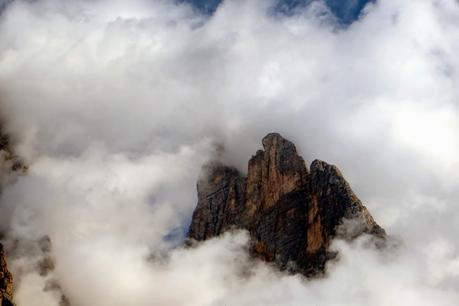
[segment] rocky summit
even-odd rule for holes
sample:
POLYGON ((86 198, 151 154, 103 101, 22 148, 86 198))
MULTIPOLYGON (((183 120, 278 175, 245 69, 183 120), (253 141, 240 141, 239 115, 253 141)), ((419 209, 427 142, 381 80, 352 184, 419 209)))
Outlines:
POLYGON ((337 255, 328 249, 332 239, 336 237, 352 239, 364 233, 380 238, 385 238, 385 232, 374 220, 366 208, 354 193, 337 167, 316 159, 308 170, 303 159, 298 153, 294 144, 277 133, 272 133, 263 138, 263 150, 259 150, 249 161, 247 177, 243 177, 237 169, 213 161, 204 167, 204 174, 197 184, 198 202, 194 212, 188 234, 189 241, 201 241, 215 237, 231 229, 246 229, 251 235, 251 251, 254 256, 273 263, 282 270, 301 273, 308 276, 324 273, 327 260, 337 255))

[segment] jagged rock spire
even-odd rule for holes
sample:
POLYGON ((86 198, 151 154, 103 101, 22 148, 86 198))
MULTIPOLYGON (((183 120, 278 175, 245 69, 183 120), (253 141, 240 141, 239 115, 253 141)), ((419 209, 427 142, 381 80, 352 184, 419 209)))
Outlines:
POLYGON ((264 151, 260 150, 250 159, 248 167, 247 184, 247 202, 248 216, 252 216, 257 210, 266 209, 273 206, 281 197, 281 196, 299 188, 306 183, 308 173, 303 158, 298 155, 294 144, 276 133, 272 133, 265 136, 262 140, 264 151))
POLYGON ((217 163, 211 163, 205 167, 203 178, 198 183, 198 203, 194 212, 188 235, 191 240, 202 241, 219 235, 231 228, 247 229, 252 239, 251 251, 255 256, 276 264, 279 268, 310 275, 324 272, 326 260, 333 255, 327 251, 332 238, 338 236, 351 239, 363 233, 384 237, 385 232, 373 219, 366 208, 356 196, 338 169, 334 166, 318 160, 313 162, 309 172, 302 157, 298 155, 294 144, 277 133, 272 133, 264 137, 262 142, 264 150, 260 150, 249 160, 247 178, 242 177, 236 169, 217 163), (348 229, 341 229, 343 223, 352 224, 348 229))

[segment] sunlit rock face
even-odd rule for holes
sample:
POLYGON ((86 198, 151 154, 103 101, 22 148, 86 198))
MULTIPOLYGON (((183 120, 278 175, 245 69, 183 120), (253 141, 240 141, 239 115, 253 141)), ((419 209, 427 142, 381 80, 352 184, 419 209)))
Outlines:
POLYGON ((235 169, 216 162, 205 165, 203 177, 198 183, 198 203, 194 212, 188 235, 190 241, 202 241, 219 235, 230 229, 246 229, 251 235, 251 251, 253 255, 268 262, 272 262, 282 270, 301 273, 307 276, 323 273, 326 261, 335 255, 327 250, 332 239, 338 236, 342 238, 351 239, 365 233, 381 238, 385 237, 385 232, 374 220, 366 208, 356 196, 338 169, 334 166, 318 160, 314 161, 308 170, 302 157, 298 155, 294 144, 276 133, 266 135, 262 142, 264 149, 257 152, 249 161, 247 177, 244 177, 235 169))

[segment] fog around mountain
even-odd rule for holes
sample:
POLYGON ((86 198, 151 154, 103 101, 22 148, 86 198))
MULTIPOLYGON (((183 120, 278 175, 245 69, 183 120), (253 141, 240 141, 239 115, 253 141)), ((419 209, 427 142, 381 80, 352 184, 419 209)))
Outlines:
POLYGON ((0 15, 0 112, 16 149, 29 166, 28 174, 2 190, 0 212, 5 247, 11 250, 9 264, 15 278, 17 305, 58 305, 63 292, 74 306, 159 305, 306 305, 456 305, 459 301, 459 243, 456 237, 459 228, 459 127, 458 90, 459 4, 453 0, 386 0, 366 5, 363 17, 343 29, 325 6, 318 2, 290 14, 272 15, 273 0, 224 1, 211 16, 199 12, 190 5, 173 1, 69 0, 13 1, 0 15), (238 232, 205 242, 195 250, 180 247, 197 201, 196 184, 203 164, 218 153, 222 160, 246 173, 249 157, 261 147, 260 139, 273 130, 293 141, 308 164, 316 157, 337 165, 380 225, 389 233, 394 246, 382 251, 368 247, 365 236, 352 243, 335 240, 333 247, 340 251, 340 260, 329 265, 326 277, 314 280, 283 274, 260 262, 253 264, 246 253, 247 233, 238 232), (46 235, 50 236, 56 269, 45 276, 39 274, 38 263, 44 256, 36 241, 46 235), (59 284, 59 290, 49 284, 59 284))

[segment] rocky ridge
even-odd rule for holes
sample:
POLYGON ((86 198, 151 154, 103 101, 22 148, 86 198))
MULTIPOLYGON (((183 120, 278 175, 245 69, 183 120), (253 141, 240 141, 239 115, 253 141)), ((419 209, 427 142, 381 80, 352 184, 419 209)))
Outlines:
POLYGON ((331 240, 335 237, 352 239, 364 233, 380 238, 385 237, 385 232, 374 220, 366 208, 354 193, 337 167, 316 159, 308 170, 303 159, 298 153, 294 144, 277 133, 270 133, 262 140, 264 150, 260 150, 249 160, 247 177, 243 177, 237 169, 215 162, 210 163, 204 167, 205 175, 197 183, 198 203, 194 212, 188 234, 189 241, 203 241, 219 235, 231 229, 246 229, 251 235, 251 252, 254 256, 273 263, 282 270, 301 273, 307 276, 322 274, 325 270, 325 262, 336 255, 328 250, 331 240))

